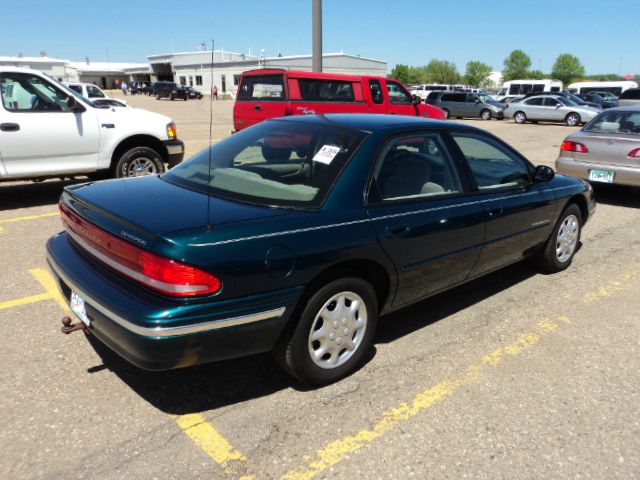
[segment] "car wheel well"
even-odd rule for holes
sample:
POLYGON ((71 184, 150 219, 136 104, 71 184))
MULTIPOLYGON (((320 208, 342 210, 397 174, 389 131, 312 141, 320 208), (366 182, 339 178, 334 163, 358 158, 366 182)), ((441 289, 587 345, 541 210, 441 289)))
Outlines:
POLYGON ((115 166, 123 154, 130 149, 138 147, 149 147, 156 151, 162 158, 165 163, 168 159, 168 153, 163 142, 152 136, 148 135, 135 135, 125 139, 118 144, 113 153, 111 159, 111 168, 115 167, 115 166))
POLYGON ((371 260, 360 259, 362 260, 352 260, 346 261, 333 265, 320 273, 308 284, 303 293, 300 304, 304 304, 307 298, 320 288, 330 282, 343 277, 358 277, 370 283, 376 293, 379 308, 382 309, 388 299, 390 286, 390 280, 387 271, 379 264, 371 260))
POLYGON ((588 206, 586 201, 582 195, 575 195, 569 199, 562 210, 566 209, 569 205, 573 204, 577 205, 580 210, 582 217, 584 223, 588 219, 589 213, 588 206))

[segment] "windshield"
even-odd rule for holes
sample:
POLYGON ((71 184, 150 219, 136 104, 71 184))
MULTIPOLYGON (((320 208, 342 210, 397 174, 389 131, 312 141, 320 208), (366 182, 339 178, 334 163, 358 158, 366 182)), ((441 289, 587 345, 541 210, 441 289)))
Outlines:
POLYGON ((492 97, 486 94, 478 94, 478 97, 485 103, 500 103, 492 97))
POLYGON ((365 133, 338 127, 328 121, 317 123, 267 121, 240 132, 210 147, 202 151, 187 161, 180 164, 162 176, 168 181, 199 191, 251 203, 272 206, 292 206, 315 207, 321 204, 343 168, 364 137, 365 133))

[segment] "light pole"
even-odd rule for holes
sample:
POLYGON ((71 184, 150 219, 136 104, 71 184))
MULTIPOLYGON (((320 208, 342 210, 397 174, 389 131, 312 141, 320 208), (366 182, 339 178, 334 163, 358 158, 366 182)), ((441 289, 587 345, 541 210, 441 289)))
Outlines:
POLYGON ((313 10, 312 19, 313 41, 312 71, 317 72, 322 72, 323 67, 322 64, 322 0, 312 0, 313 4, 312 10, 313 10))

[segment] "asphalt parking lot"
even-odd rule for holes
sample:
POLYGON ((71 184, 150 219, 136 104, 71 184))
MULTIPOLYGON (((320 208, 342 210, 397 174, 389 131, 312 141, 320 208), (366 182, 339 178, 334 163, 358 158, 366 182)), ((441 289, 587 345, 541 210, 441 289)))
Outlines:
MULTIPOLYGON (((65 182, 51 181, 36 184, 24 182, 0 184, 0 258, 3 269, 0 297, 0 479, 205 479, 418 478, 542 478, 627 479, 640 477, 640 297, 640 198, 638 189, 597 188, 598 210, 583 232, 581 248, 569 269, 557 275, 542 275, 523 262, 381 319, 370 358, 363 368, 345 380, 321 389, 303 388, 281 371, 269 354, 170 372, 151 373, 136 369, 82 333, 64 336, 58 329, 66 309, 45 266, 45 239, 62 229, 56 204, 65 182)), ((535 163, 552 165, 564 137, 576 129, 557 124, 517 125, 512 122, 466 120, 505 139, 535 163)), ((130 104, 173 116, 190 156, 208 145, 209 99, 179 102, 136 96, 126 98, 130 104)), ((232 101, 214 101, 213 141, 226 137, 232 129, 232 101)))

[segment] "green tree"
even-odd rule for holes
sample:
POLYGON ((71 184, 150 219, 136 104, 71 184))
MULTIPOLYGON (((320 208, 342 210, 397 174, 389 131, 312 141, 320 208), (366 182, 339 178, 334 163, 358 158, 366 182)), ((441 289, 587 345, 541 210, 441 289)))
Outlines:
POLYGON ((553 78, 561 80, 564 84, 568 84, 578 79, 582 78, 585 74, 585 69, 580 60, 576 56, 566 53, 558 56, 553 66, 551 74, 553 78))
POLYGON ((503 76, 504 81, 519 79, 528 78, 529 70, 531 66, 531 59, 526 53, 521 50, 513 50, 504 61, 503 76))
POLYGON ((480 86, 484 85, 487 81, 493 69, 490 66, 479 61, 469 61, 466 65, 465 78, 465 82, 470 85, 475 86, 480 86))
POLYGON ((433 59, 427 65, 425 69, 426 77, 427 82, 450 84, 460 83, 461 77, 454 63, 445 60, 433 59))
POLYGON ((526 78, 535 79, 542 79, 546 78, 545 74, 540 70, 532 70, 528 72, 528 77, 526 78))
POLYGON ((410 83, 409 78, 409 74, 410 66, 402 64, 397 64, 392 70, 389 77, 398 80, 403 83, 406 84, 410 83))

